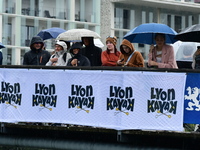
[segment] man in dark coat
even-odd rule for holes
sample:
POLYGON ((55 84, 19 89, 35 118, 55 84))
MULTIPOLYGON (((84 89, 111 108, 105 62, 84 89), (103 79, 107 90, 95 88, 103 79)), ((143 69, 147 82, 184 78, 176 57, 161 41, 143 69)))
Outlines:
POLYGON ((67 62, 67 66, 90 66, 90 62, 88 58, 82 55, 80 51, 81 51, 82 47, 82 44, 78 42, 74 44, 73 44, 70 50, 70 53, 73 54, 73 57, 69 59, 68 64, 67 62))
POLYGON ((93 37, 82 37, 82 41, 85 46, 82 50, 82 54, 88 58, 90 60, 91 66, 100 66, 102 65, 101 58, 102 49, 94 45, 94 42, 93 37))
POLYGON ((44 50, 43 49, 44 43, 41 37, 37 36, 36 36, 32 38, 30 45, 30 51, 26 52, 24 56, 23 63, 23 65, 43 65, 45 66, 48 61, 49 60, 51 55, 50 54, 48 51, 44 50))

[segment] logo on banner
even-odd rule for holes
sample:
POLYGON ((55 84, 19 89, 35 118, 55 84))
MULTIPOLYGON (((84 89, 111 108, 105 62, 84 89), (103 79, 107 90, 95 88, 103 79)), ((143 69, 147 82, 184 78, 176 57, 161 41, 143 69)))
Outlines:
POLYGON ((171 118, 171 115, 169 114, 176 114, 177 106, 177 101, 175 99, 175 91, 172 87, 172 89, 168 89, 165 91, 161 88, 156 88, 152 87, 151 90, 151 100, 148 100, 148 113, 152 112, 156 112, 159 114, 155 116, 157 117, 156 118, 161 116, 163 115, 169 117, 167 118, 171 118))
POLYGON ((81 112, 79 111, 84 111, 88 113, 91 111, 87 109, 94 109, 94 103, 95 97, 93 95, 93 87, 90 85, 89 85, 85 87, 84 87, 81 85, 71 85, 71 96, 68 97, 69 106, 67 107, 72 108, 77 108, 76 113, 81 112))
POLYGON ((134 101, 135 99, 133 97, 133 91, 132 87, 125 87, 125 89, 123 89, 120 87, 114 86, 110 86, 110 94, 108 98, 107 96, 107 110, 114 110, 114 109, 118 112, 115 112, 115 116, 116 115, 120 113, 123 113, 127 115, 129 115, 129 112, 127 111, 133 111, 134 109, 134 101))
POLYGON ((35 92, 32 96, 32 106, 39 106, 43 108, 41 109, 47 109, 51 111, 52 111, 52 108, 50 107, 56 107, 57 98, 55 85, 53 84, 48 85, 42 84, 37 84, 39 83, 35 84, 35 92))
POLYGON ((200 89, 199 89, 196 87, 192 88, 189 86, 188 88, 187 86, 186 92, 187 90, 187 95, 185 95, 185 100, 189 101, 187 104, 186 110, 193 111, 193 110, 198 111, 200 111, 200 107, 199 98, 200 89))
POLYGON ((0 99, 0 103, 5 103, 9 105, 10 106, 14 106, 12 107, 17 108, 17 105, 21 105, 22 94, 20 92, 20 84, 18 83, 10 84, 12 83, 5 82, 1 82, 1 86, 0 99))

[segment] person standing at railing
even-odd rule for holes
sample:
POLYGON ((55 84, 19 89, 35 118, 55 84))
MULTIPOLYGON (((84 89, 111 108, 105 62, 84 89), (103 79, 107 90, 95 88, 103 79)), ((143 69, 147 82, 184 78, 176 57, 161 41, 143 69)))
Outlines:
POLYGON ((136 67, 144 67, 144 60, 142 54, 138 51, 136 51, 132 43, 125 39, 124 39, 121 44, 120 46, 120 50, 122 54, 120 56, 118 62, 117 60, 117 65, 121 66, 136 67))
POLYGON ((174 50, 172 46, 170 45, 165 44, 165 34, 157 33, 155 36, 155 38, 156 46, 152 45, 150 46, 150 50, 148 56, 148 65, 149 67, 166 68, 178 68, 175 58, 174 54, 174 50))
POLYGON ((107 48, 106 50, 102 52, 101 56, 102 66, 116 66, 117 64, 117 62, 121 53, 121 52, 118 51, 116 47, 117 42, 117 38, 115 37, 113 37, 109 36, 108 38, 107 36, 106 42, 107 48))
POLYGON ((91 66, 100 66, 102 65, 101 58, 102 49, 94 45, 94 38, 92 37, 82 37, 82 41, 85 46, 81 51, 83 52, 80 52, 90 60, 91 66))
POLYGON ((73 44, 70 49, 70 53, 74 56, 71 58, 70 58, 67 64, 67 66, 75 66, 73 67, 80 66, 89 66, 91 65, 89 59, 83 55, 81 53, 82 48, 82 44, 78 42, 77 42, 73 44))
POLYGON ((30 45, 30 51, 29 51, 24 54, 23 61, 23 65, 46 65, 46 64, 49 60, 50 56, 51 56, 49 52, 45 50, 43 50, 44 43, 41 37, 37 36, 36 36, 32 38, 30 45))
POLYGON ((65 42, 63 41, 57 41, 55 44, 55 50, 54 55, 53 53, 49 60, 46 64, 46 66, 66 66, 69 59, 72 57, 70 53, 68 52, 67 51, 67 46, 65 42), (64 56, 66 57, 63 57, 64 56))

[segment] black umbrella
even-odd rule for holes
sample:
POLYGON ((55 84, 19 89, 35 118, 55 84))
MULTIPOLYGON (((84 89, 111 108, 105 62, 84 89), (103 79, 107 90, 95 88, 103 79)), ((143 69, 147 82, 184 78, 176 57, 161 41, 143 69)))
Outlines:
POLYGON ((200 42, 200 24, 196 24, 194 25, 193 25, 189 27, 188 27, 179 33, 175 36, 175 39, 182 41, 189 42, 200 42))

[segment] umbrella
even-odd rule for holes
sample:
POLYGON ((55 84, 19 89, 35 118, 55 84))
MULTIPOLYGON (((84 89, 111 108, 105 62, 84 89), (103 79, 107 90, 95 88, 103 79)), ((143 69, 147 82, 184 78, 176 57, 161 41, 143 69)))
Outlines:
POLYGON ((193 55, 197 49, 198 48, 196 47, 200 45, 200 43, 192 42, 184 42, 178 41, 172 45, 174 47, 174 51, 176 48, 176 61, 179 69, 192 69, 193 55))
POLYGON ((94 39, 94 45, 101 48, 105 46, 104 45, 101 41, 100 39, 94 39))
POLYGON ((2 48, 6 48, 5 47, 0 41, 0 49, 2 48))
POLYGON ((123 38, 128 40, 132 43, 151 44, 155 44, 155 42, 154 38, 156 33, 162 33, 166 35, 166 43, 170 43, 170 44, 175 42, 178 40, 174 39, 174 38, 177 33, 177 32, 173 30, 173 29, 168 26, 164 24, 156 23, 145 23, 147 24, 142 24, 136 27, 127 33, 123 38))
POLYGON ((101 38, 98 33, 95 32, 87 29, 71 29, 69 30, 58 35, 59 36, 55 39, 58 40, 62 40, 66 41, 73 42, 81 41, 81 38, 84 37, 93 37, 94 39, 101 38))
POLYGON ((58 35, 64 32, 65 32, 67 31, 61 28, 53 27, 54 28, 45 29, 40 31, 37 35, 38 36, 40 36, 43 40, 52 39, 56 39, 58 35))
POLYGON ((177 48, 176 56, 176 60, 181 61, 193 61, 193 58, 192 57, 196 50, 197 50, 197 46, 199 46, 200 44, 199 42, 199 44, 194 42, 182 42, 178 45, 180 46, 177 48))
POLYGON ((188 27, 179 33, 175 36, 175 39, 182 41, 189 42, 200 42, 200 36, 199 38, 200 34, 200 24, 194 24, 196 25, 191 25, 193 26, 188 27))

